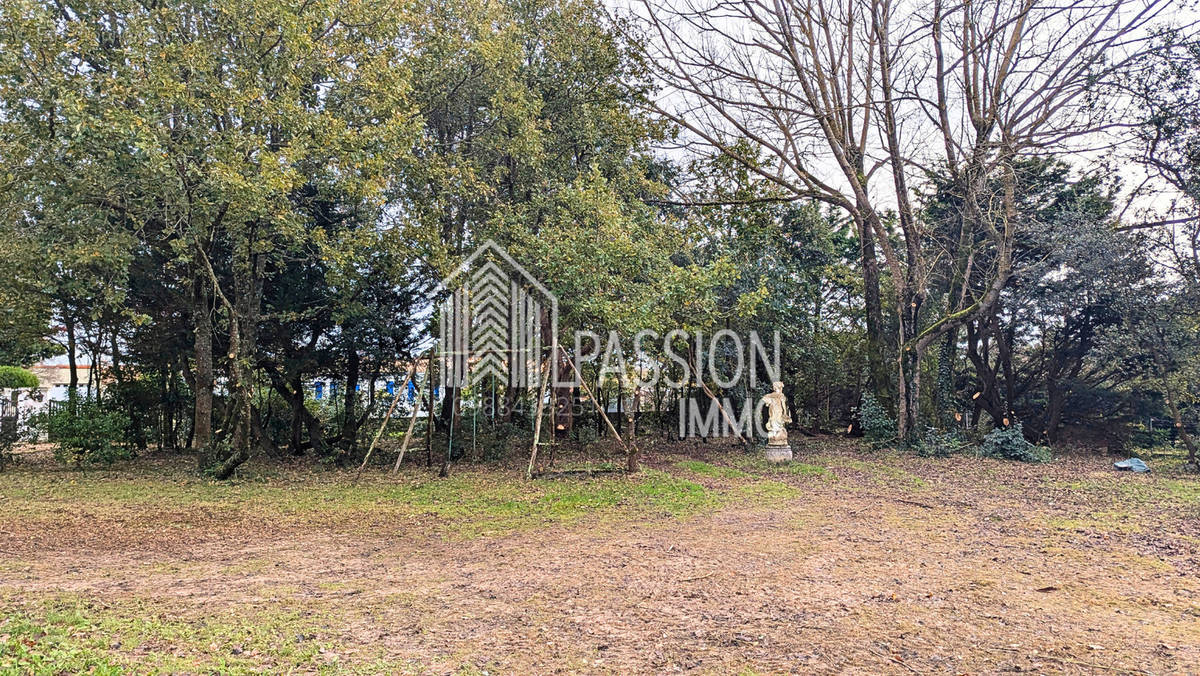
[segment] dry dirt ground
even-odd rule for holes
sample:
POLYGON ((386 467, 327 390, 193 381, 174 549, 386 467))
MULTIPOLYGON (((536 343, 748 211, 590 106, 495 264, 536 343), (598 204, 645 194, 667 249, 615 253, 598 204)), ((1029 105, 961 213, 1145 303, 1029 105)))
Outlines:
POLYGON ((858 449, 844 441, 798 441, 797 464, 779 470, 738 451, 708 445, 653 449, 641 476, 524 482, 518 469, 461 466, 447 482, 414 465, 397 480, 372 470, 352 486, 353 472, 278 467, 227 485, 197 479, 186 459, 148 457, 114 470, 81 474, 28 459, 0 476, 0 673, 152 672, 546 673, 1200 673, 1200 481, 1164 465, 1148 476, 1113 472, 1110 457, 1082 454, 1038 466, 969 457, 931 459, 858 449))

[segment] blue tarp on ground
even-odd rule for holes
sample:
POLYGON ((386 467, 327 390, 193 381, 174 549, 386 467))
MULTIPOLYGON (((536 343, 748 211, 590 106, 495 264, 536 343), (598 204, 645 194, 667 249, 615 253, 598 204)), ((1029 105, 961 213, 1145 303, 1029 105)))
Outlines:
POLYGON ((1132 471, 1136 473, 1143 473, 1149 471, 1149 467, 1139 458, 1132 458, 1114 463, 1114 467, 1119 470, 1125 470, 1132 471))

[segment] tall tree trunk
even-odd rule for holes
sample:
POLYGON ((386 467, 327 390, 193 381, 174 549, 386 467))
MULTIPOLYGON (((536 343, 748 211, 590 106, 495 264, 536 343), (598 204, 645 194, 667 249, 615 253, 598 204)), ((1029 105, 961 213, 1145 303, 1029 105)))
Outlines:
POLYGON ((998 364, 993 366, 991 362, 989 342, 994 334, 991 324, 995 317, 989 317, 976 322, 972 322, 967 325, 967 355, 975 369, 979 391, 974 398, 975 406, 973 420, 978 421, 982 412, 987 412, 996 427, 1004 426, 1006 405, 999 381, 998 374, 1001 368, 998 364))
POLYGON ((159 447, 174 450, 178 449, 178 438, 176 426, 177 388, 177 381, 173 361, 163 371, 163 401, 164 399, 162 426, 162 434, 159 441, 159 447))
POLYGON ((1200 463, 1197 456, 1197 446, 1194 440, 1188 432, 1180 410, 1171 393, 1169 384, 1164 377, 1162 381, 1167 405, 1173 419, 1173 423, 1180 438, 1184 443, 1188 452, 1187 465, 1194 471, 1200 471, 1200 463))
POLYGON ((880 401, 891 401, 889 377, 885 359, 886 343, 883 333, 883 327, 879 264, 876 255, 874 232, 864 217, 857 217, 856 222, 859 231, 861 263, 864 286, 865 321, 866 327, 868 370, 868 390, 880 401))
POLYGON ((69 373, 68 399, 73 402, 77 396, 77 389, 79 383, 77 361, 76 355, 77 349, 76 327, 74 315, 68 311, 65 314, 65 325, 67 333, 67 345, 69 373))
POLYGON ((624 432, 624 399, 623 376, 617 379, 617 398, 616 403, 617 433, 620 434, 624 432))
POLYGON ((921 295, 908 291, 916 286, 911 279, 906 284, 907 288, 900 291, 898 295, 901 301, 898 313, 899 318, 897 370, 898 382, 898 404, 897 409, 898 437, 901 442, 909 440, 918 430, 920 391, 920 370, 924 349, 916 338, 922 299, 921 295))
POLYGON ((1011 327, 1007 330, 1002 329, 997 307, 994 323, 1000 370, 1003 375, 1005 388, 1004 397, 1005 405, 1002 421, 1008 420, 1005 426, 1012 423, 1015 417, 1016 387, 1016 375, 1013 365, 1012 339, 1014 334, 1011 327))
POLYGON ((1047 400, 1046 422, 1043 434, 1047 441, 1052 444, 1058 442, 1059 438, 1058 434, 1066 399, 1066 390, 1060 384, 1056 378, 1048 378, 1046 386, 1047 400))
POLYGON ((117 332, 115 329, 109 335, 110 348, 111 370, 116 382, 119 386, 124 385, 124 376, 121 364, 121 357, 117 332))
POLYGON ((212 439, 213 395, 214 378, 213 343, 213 328, 210 302, 203 283, 198 280, 194 284, 192 299, 192 307, 194 327, 194 358, 195 362, 194 391, 194 410, 191 437, 191 447, 203 456, 209 449, 212 439))
MULTIPOLYGON (((356 446, 358 427, 358 421, 356 408, 361 365, 360 356, 355 348, 351 345, 347 365, 347 385, 344 397, 344 420, 341 435, 342 442, 347 451, 352 452, 356 446)), ((406 396, 402 392, 396 391, 394 397, 406 396)))
POLYGON ((939 349, 937 362, 938 374, 934 395, 934 408, 937 419, 936 423, 944 429, 953 426, 954 364, 957 348, 958 330, 954 329, 947 334, 939 349))
POLYGON ((289 425, 289 449, 293 456, 301 456, 305 448, 303 438, 305 406, 305 396, 300 373, 296 373, 292 376, 290 389, 281 387, 281 383, 275 382, 276 389, 281 392, 289 402, 291 413, 289 425))
POLYGON ((233 404, 228 418, 232 429, 230 453, 212 470, 216 479, 228 479, 242 463, 249 459, 255 438, 252 395, 253 377, 256 365, 258 322, 261 306, 262 277, 264 273, 265 257, 253 251, 255 228, 251 225, 248 232, 234 246, 232 273, 234 288, 234 298, 232 302, 221 291, 215 272, 208 266, 215 293, 220 296, 229 313, 229 388, 233 404))

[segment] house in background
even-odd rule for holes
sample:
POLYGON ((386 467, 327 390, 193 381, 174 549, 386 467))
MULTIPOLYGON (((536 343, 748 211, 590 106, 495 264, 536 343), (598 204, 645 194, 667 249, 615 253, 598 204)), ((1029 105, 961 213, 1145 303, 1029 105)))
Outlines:
MULTIPOLYGON (((407 363, 397 362, 396 367, 397 376, 381 377, 374 382, 374 391, 377 398, 390 401, 391 397, 398 395, 402 396, 404 401, 410 404, 414 402, 419 388, 423 387, 426 376, 426 363, 420 363, 416 365, 414 380, 406 383, 405 375, 410 367, 407 363)), ((312 380, 307 394, 317 401, 328 406, 340 403, 345 394, 346 380, 326 376, 312 380)), ((356 390, 365 396, 370 387, 370 383, 362 382, 356 386, 356 390)), ((438 386, 434 386, 433 394, 436 401, 440 393, 438 386)))
MULTIPOLYGON (((16 391, 16 411, 23 420, 29 415, 43 410, 54 402, 69 400, 70 368, 64 355, 33 364, 27 368, 39 379, 39 387, 16 391)), ((86 396, 89 379, 103 388, 105 381, 102 376, 92 373, 92 366, 86 359, 78 359, 76 368, 78 380, 76 391, 78 396, 86 396)), ((14 391, 0 389, 0 399, 3 399, 4 415, 12 415, 14 391)))
MULTIPOLYGON (((42 392, 44 399, 50 401, 66 401, 69 397, 70 369, 67 364, 59 364, 52 361, 36 363, 28 369, 39 378, 39 388, 42 392)), ((85 362, 78 362, 76 367, 78 382, 75 393, 80 396, 85 396, 90 374, 94 382, 95 376, 91 374, 92 365, 85 362)))

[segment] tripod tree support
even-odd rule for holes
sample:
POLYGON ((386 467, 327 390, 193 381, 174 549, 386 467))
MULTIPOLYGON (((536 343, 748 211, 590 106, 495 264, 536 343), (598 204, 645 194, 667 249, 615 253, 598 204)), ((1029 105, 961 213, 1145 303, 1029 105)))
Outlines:
POLYGON ((716 405, 726 424, 736 437, 744 446, 749 447, 750 443, 740 432, 739 426, 731 417, 728 412, 700 375, 699 359, 692 352, 689 345, 689 355, 696 366, 697 381, 706 395, 710 398, 711 402, 716 405))
POLYGON ((625 450, 627 462, 626 471, 634 474, 638 468, 638 457, 636 444, 627 444, 618 432, 601 405, 598 399, 590 389, 573 361, 561 345, 559 348, 579 380, 584 391, 591 400, 610 431, 625 450))
POLYGON ((397 391, 404 389, 412 378, 415 371, 415 362, 407 373, 404 381, 400 387, 396 388, 397 392, 393 394, 393 399, 379 428, 373 438, 363 462, 356 473, 355 480, 356 482, 366 466, 378 441, 385 429, 401 397, 397 391))
MULTIPOLYGON (((427 358, 426 379, 417 390, 413 410, 397 460, 391 473, 394 474, 398 473, 406 451, 409 445, 415 426, 415 422, 421 407, 422 395, 424 391, 429 385, 431 378, 431 369, 427 358)), ((432 434, 431 427, 426 433, 432 434)))
POLYGON ((533 471, 537 458, 545 395, 549 379, 550 365, 553 361, 554 354, 549 356, 545 369, 539 367, 539 372, 542 376, 542 381, 539 388, 539 392, 537 404, 530 461, 527 469, 526 478, 530 480, 533 476, 533 471))

